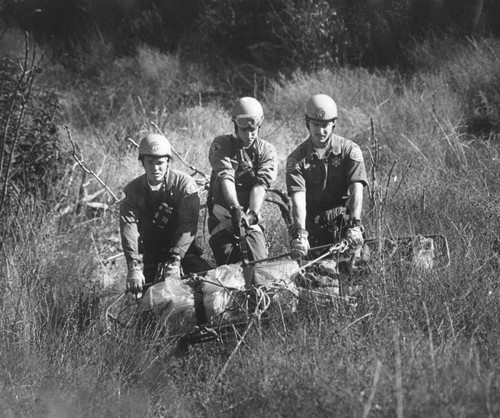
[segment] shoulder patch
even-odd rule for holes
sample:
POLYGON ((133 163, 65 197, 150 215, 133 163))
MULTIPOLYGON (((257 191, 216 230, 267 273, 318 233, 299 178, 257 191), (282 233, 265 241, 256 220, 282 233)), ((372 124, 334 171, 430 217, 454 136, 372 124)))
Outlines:
POLYGON ((209 152, 209 156, 212 157, 219 152, 221 148, 221 144, 218 142, 213 142, 210 148, 209 152))
POLYGON ((353 146, 350 152, 349 157, 354 161, 358 162, 362 162, 363 160, 363 155, 361 150, 359 146, 355 145, 357 146, 353 146))
POLYGON ((291 157, 287 159, 286 168, 286 172, 290 172, 295 170, 297 167, 297 161, 295 158, 291 157))

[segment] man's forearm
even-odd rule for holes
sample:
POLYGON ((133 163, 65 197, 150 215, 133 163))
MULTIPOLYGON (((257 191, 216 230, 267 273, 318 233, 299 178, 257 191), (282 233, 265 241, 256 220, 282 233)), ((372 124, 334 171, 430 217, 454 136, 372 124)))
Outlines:
POLYGON ((137 230, 137 224, 134 224, 122 222, 120 225, 120 229, 121 237, 122 247, 127 264, 131 264, 133 261, 140 263, 142 259, 138 249, 138 240, 139 234, 137 230))
POLYGON ((238 199, 236 189, 234 182, 226 179, 224 179, 221 184, 222 192, 226 202, 229 207, 234 206, 238 206, 240 205, 238 199))
POLYGON ((352 218, 361 219, 362 212, 363 198, 363 184, 359 182, 355 182, 357 183, 352 183, 349 187, 349 193, 350 195, 347 206, 348 206, 349 213, 352 218))
POLYGON ((264 202, 266 194, 266 189, 263 185, 259 184, 256 184, 252 189, 250 194, 249 205, 249 209, 255 211, 253 212, 259 213, 262 208, 262 206, 264 202))
POLYGON ((183 197, 178 204, 178 225, 175 231, 174 240, 174 245, 173 249, 179 256, 183 257, 189 248, 197 233, 200 208, 200 199, 198 193, 193 193, 183 197))
POLYGON ((294 226, 301 229, 305 229, 306 225, 306 213, 307 215, 306 206, 306 196, 305 192, 296 192, 291 195, 292 205, 292 217, 294 226))
POLYGON ((180 256, 182 258, 183 258, 193 241, 195 237, 195 235, 191 232, 182 232, 184 233, 176 234, 178 238, 177 239, 175 244, 172 248, 170 252, 180 256))

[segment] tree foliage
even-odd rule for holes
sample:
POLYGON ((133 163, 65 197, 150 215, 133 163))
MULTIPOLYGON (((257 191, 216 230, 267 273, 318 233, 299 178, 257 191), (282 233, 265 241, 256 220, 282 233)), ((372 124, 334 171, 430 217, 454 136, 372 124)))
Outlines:
POLYGON ((299 68, 307 71, 336 64, 391 65, 401 60, 401 48, 414 37, 438 31, 452 32, 461 36, 488 34, 498 35, 500 26, 500 7, 496 0, 420 0, 227 0, 31 0, 27 1, 5 0, 0 9, 0 16, 6 26, 17 26, 34 34, 39 42, 48 43, 58 56, 67 60, 78 58, 83 53, 95 53, 95 49, 104 46, 101 59, 109 58, 116 54, 130 54, 140 45, 148 45, 169 53, 180 48, 186 50, 206 50, 240 59, 267 69, 292 71, 299 68))

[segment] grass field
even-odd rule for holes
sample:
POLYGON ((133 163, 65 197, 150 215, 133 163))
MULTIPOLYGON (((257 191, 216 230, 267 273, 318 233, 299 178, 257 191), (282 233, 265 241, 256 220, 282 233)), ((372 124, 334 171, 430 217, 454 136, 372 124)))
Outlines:
MULTIPOLYGON (((109 204, 106 210, 75 213, 82 186, 90 196, 103 187, 76 165, 67 165, 65 177, 53 188, 61 192, 57 205, 48 207, 34 197, 18 195, 16 209, 2 218, 6 233, 0 256, 0 417, 191 417, 195 416, 338 417, 494 417, 500 415, 500 301, 498 240, 500 191, 499 168, 500 45, 492 40, 447 46, 445 39, 442 43, 417 45, 411 52, 415 70, 404 74, 395 70, 331 69, 266 83, 266 89, 256 91, 266 110, 262 136, 277 146, 280 173, 275 186, 284 188, 284 165, 287 154, 307 136, 302 106, 309 95, 320 92, 332 95, 340 108, 337 132, 361 145, 371 180, 365 195, 364 223, 369 237, 444 234, 451 248, 451 266, 425 273, 416 269, 379 268, 363 281, 363 291, 356 306, 301 306, 298 312, 250 333, 233 357, 234 341, 224 346, 212 343, 195 346, 185 358, 170 358, 168 344, 153 348, 131 339, 116 339, 105 332, 104 310, 124 288, 125 270, 123 258, 107 264, 106 259, 120 252, 116 204, 102 192, 92 201, 109 204)), ((70 155, 71 146, 64 126, 68 127, 87 167, 94 171, 119 198, 125 184, 142 171, 128 136, 137 142, 155 122, 187 162, 209 174, 207 149, 214 136, 232 131, 228 111, 231 101, 218 80, 175 57, 144 49, 133 59, 121 59, 90 78, 73 79, 63 68, 46 63, 38 84, 57 91, 60 102, 58 124, 61 152, 70 155)), ((273 207, 266 212, 275 227, 269 237, 273 256, 287 250, 286 230, 273 207)), ((190 172, 178 159, 174 167, 190 172)))

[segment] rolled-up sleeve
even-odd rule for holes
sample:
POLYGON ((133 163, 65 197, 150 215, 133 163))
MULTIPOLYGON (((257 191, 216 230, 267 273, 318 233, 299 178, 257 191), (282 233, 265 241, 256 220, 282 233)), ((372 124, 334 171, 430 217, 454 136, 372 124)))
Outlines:
POLYGON ((266 146, 262 148, 261 156, 256 174, 256 179, 259 184, 263 185, 266 189, 270 188, 272 183, 276 180, 277 176, 277 157, 275 149, 272 145, 266 143, 266 146))
POLYGON ((292 154, 287 158, 286 167, 286 180, 287 194, 291 195, 296 192, 306 192, 306 183, 301 164, 302 163, 298 161, 296 156, 292 154))
POLYGON ((359 182, 363 184, 363 186, 367 186, 367 178, 363 155, 360 147, 356 144, 352 142, 350 149, 348 149, 346 161, 346 175, 348 180, 348 184, 359 182))
POLYGON ((235 167, 233 162, 230 157, 230 145, 225 141, 223 137, 216 137, 212 143, 209 150, 209 161, 212 167, 212 169, 215 175, 222 180, 225 179, 235 182, 235 167))

